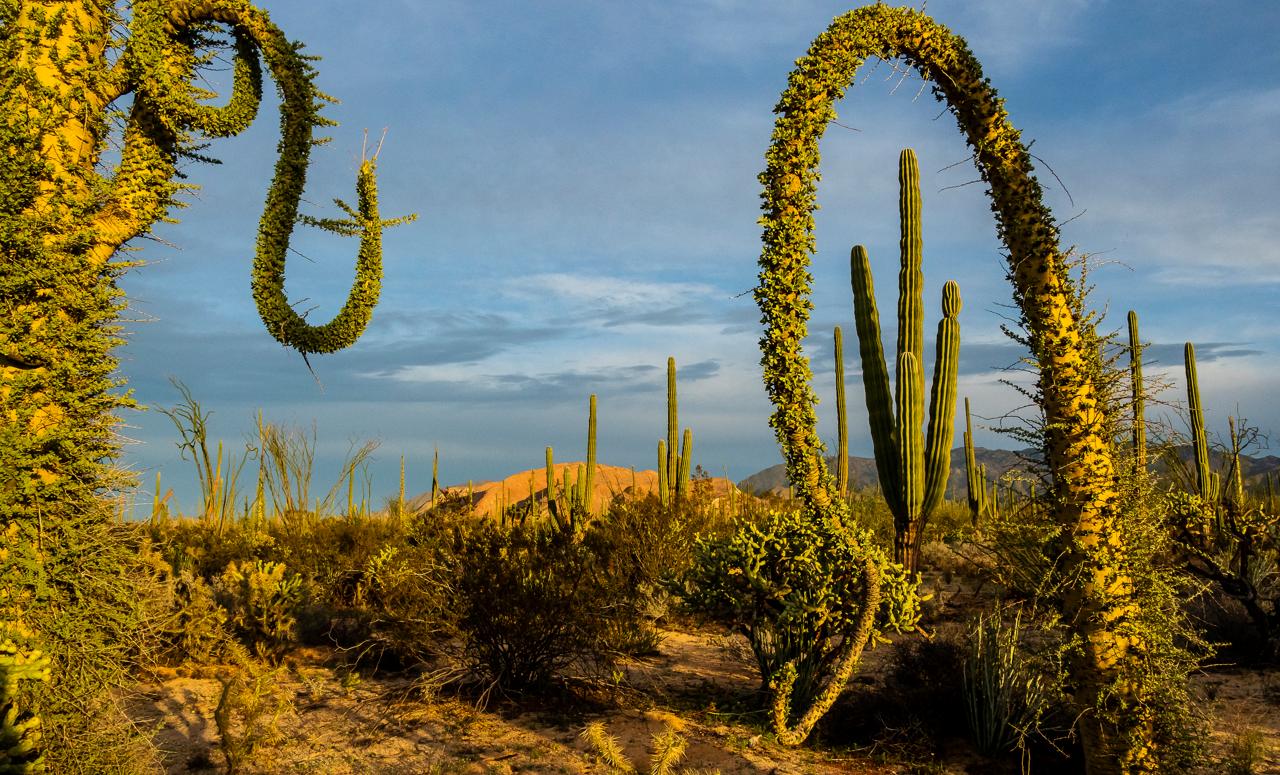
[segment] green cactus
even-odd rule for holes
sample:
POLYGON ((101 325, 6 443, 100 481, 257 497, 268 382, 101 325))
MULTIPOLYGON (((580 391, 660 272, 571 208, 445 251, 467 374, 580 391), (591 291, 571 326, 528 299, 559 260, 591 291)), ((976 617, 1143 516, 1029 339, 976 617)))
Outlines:
POLYGON ((1204 419, 1197 377, 1194 345, 1190 342, 1186 342, 1184 348, 1184 360, 1189 409, 1189 422, 1192 434, 1195 466, 1195 482, 1196 492, 1211 509, 1215 508, 1219 500, 1220 480, 1216 472, 1211 471, 1210 458, 1204 424, 1204 419))
POLYGON ((1129 310, 1128 317, 1132 411, 1132 441, 1135 472, 1145 471, 1147 467, 1147 459, 1144 406, 1144 386, 1142 370, 1142 346, 1139 335, 1138 317, 1135 311, 1129 310))
POLYGON ((966 396, 964 404, 966 428, 963 435, 967 481, 967 502, 971 514, 973 527, 977 527, 983 515, 988 514, 993 505, 994 498, 989 499, 985 464, 977 465, 975 456, 970 411, 969 400, 966 396))
MULTIPOLYGON (((431 490, 431 507, 435 507, 440 490, 439 485, 439 455, 438 448, 435 448, 433 455, 431 490)), ((533 492, 531 487, 530 493, 533 492)))
POLYGON ((681 437, 679 429, 676 381, 677 371, 674 357, 669 357, 667 365, 667 437, 665 442, 659 440, 658 453, 659 497, 662 505, 666 506, 685 497, 688 490, 692 441, 692 431, 686 428, 681 437))
POLYGON ((22 647, 19 642, 31 640, 33 633, 19 622, 0 622, 0 773, 7 775, 39 775, 47 771, 42 742, 42 723, 40 717, 19 707, 19 681, 26 680, 45 682, 50 680, 50 657, 39 650, 22 647))
POLYGON ((837 431, 836 487, 838 493, 843 497, 847 496, 849 475, 848 431, 843 352, 842 330, 840 326, 835 326, 834 331, 837 431))
POLYGON ((913 572, 917 569, 920 538, 931 513, 942 499, 949 474, 960 335, 958 314, 962 305, 958 285, 952 280, 945 283, 942 299, 943 317, 938 326, 936 359, 927 437, 922 429, 924 400, 921 210, 918 166, 914 152, 905 148, 899 158, 901 240, 895 401, 891 401, 872 275, 866 250, 859 244, 851 252, 851 275, 857 336, 860 343, 864 387, 880 483, 895 522, 894 560, 913 572))
POLYGON ((590 517, 596 464, 597 397, 593 393, 589 399, 589 412, 587 442, 587 460, 585 466, 579 465, 575 471, 565 470, 558 494, 552 447, 546 447, 547 507, 559 527, 566 530, 576 530, 590 517))

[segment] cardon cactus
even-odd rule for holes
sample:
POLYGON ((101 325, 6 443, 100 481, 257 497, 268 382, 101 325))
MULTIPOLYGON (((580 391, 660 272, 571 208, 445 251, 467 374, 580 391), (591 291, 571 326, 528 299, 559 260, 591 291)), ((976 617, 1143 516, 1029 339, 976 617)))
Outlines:
POLYGON ((1142 366, 1142 346, 1139 335, 1139 323, 1137 313, 1131 309, 1127 315, 1129 338, 1132 419, 1132 442, 1135 472, 1144 472, 1147 467, 1147 459, 1144 406, 1145 400, 1142 366))
POLYGON ((686 428, 681 437, 679 433, 676 366, 674 357, 669 357, 667 365, 667 436, 665 442, 660 440, 658 444, 658 458, 659 498, 664 506, 684 499, 688 490, 692 441, 692 431, 686 428))
POLYGON ((1189 414, 1189 423, 1192 434, 1195 471, 1195 481, 1196 493, 1210 509, 1216 509, 1219 500, 1220 488, 1220 476, 1211 470, 1209 450, 1205 431, 1203 407, 1201 403, 1196 366, 1194 345, 1187 341, 1184 346, 1184 363, 1187 387, 1189 414))
POLYGON ((982 517, 990 512, 994 505, 994 496, 988 497, 986 466, 977 464, 974 449, 969 400, 967 396, 964 403, 966 428, 963 435, 967 482, 967 502, 971 515, 973 527, 977 527, 982 517))
POLYGON ((949 281, 943 286, 942 317, 939 323, 927 437, 922 427, 924 401, 921 207, 918 166, 914 152, 905 148, 899 158, 901 248, 899 281, 896 396, 891 398, 871 269, 865 247, 856 245, 851 252, 851 279, 857 335, 859 340, 866 401, 880 484, 895 523, 894 560, 915 573, 923 527, 943 496, 949 474, 960 338, 958 316, 962 304, 957 283, 949 281))

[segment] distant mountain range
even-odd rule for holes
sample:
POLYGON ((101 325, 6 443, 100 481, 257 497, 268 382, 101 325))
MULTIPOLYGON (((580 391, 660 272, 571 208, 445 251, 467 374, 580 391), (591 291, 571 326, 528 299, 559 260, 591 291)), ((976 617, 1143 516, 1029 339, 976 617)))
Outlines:
MULTIPOLYGON (((1015 451, 990 449, 975 447, 975 460, 980 465, 986 464, 987 481, 999 481, 1006 473, 1029 470, 1031 463, 1039 458, 1039 451, 1030 449, 1015 451)), ((758 472, 740 481, 737 486, 741 490, 759 495, 770 493, 786 495, 788 487, 784 465, 778 464, 758 472)), ((1280 474, 1280 457, 1272 455, 1261 457, 1241 455, 1241 465, 1245 486, 1249 488, 1262 487, 1266 474, 1280 474)), ((849 461, 850 488, 878 487, 878 477, 874 458, 850 456, 849 461)), ((948 499, 964 499, 967 495, 964 449, 958 446, 951 453, 951 468, 946 493, 948 499)), ((1194 455, 1190 444, 1176 448, 1178 457, 1183 463, 1187 471, 1193 471, 1194 455)), ((1227 467, 1227 455, 1217 451, 1210 451, 1213 469, 1225 475, 1227 467)), ((1166 459, 1152 458, 1152 468, 1159 475, 1166 475, 1170 469, 1166 459)), ((829 467, 834 473, 836 457, 832 455, 826 459, 829 467)))

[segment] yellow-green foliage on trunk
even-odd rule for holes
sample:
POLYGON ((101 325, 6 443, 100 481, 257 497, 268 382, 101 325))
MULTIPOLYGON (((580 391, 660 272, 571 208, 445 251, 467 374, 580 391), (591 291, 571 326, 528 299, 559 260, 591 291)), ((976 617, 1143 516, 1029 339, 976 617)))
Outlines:
POLYGON ((998 234, 1008 250, 1009 275, 1040 373, 1037 387, 1043 398, 1047 454, 1055 484, 1053 518, 1065 529, 1064 575, 1077 580, 1063 602, 1064 621, 1081 645, 1071 667, 1090 773, 1137 772, 1155 766, 1145 689, 1133 666, 1143 659, 1145 645, 1136 625, 1135 589, 1125 570, 1127 548, 1116 526, 1117 493, 1110 439, 1104 435, 1102 398, 1092 355, 1071 304, 1072 288, 1058 242, 1057 227, 1032 171, 1032 159, 999 99, 965 41, 917 10, 875 4, 838 17, 798 61, 775 109, 778 116, 762 174, 763 247, 759 285, 755 294, 766 330, 761 342, 764 385, 776 409, 771 418, 795 492, 812 511, 826 511, 839 501, 820 453, 809 364, 800 347, 807 333, 812 278, 807 269, 814 246, 814 220, 820 138, 835 115, 834 104, 851 84, 859 66, 868 58, 903 59, 932 85, 934 95, 948 106, 973 152, 977 168, 988 186, 998 234))

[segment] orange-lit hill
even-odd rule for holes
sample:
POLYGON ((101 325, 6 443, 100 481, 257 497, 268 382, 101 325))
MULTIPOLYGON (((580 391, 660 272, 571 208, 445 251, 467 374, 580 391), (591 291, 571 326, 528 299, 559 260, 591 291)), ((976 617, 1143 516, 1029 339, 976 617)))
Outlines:
MULTIPOLYGON (((505 507, 527 503, 531 492, 537 503, 546 504, 546 468, 524 470, 502 480, 450 486, 442 491, 452 495, 465 494, 470 486, 475 513, 482 515, 497 515, 505 507)), ((601 513, 615 497, 621 495, 640 497, 657 493, 658 476, 655 470, 640 471, 597 463, 594 480, 591 508, 594 513, 601 513)), ((698 494, 704 493, 714 500, 727 497, 736 487, 726 478, 711 478, 691 481, 691 488, 698 494)), ((576 479, 580 466, 585 472, 585 463, 580 460, 554 464, 554 473, 558 482, 563 483, 568 470, 571 479, 576 479)), ((430 491, 411 498, 407 503, 409 509, 415 511, 427 507, 431 498, 430 491)))

